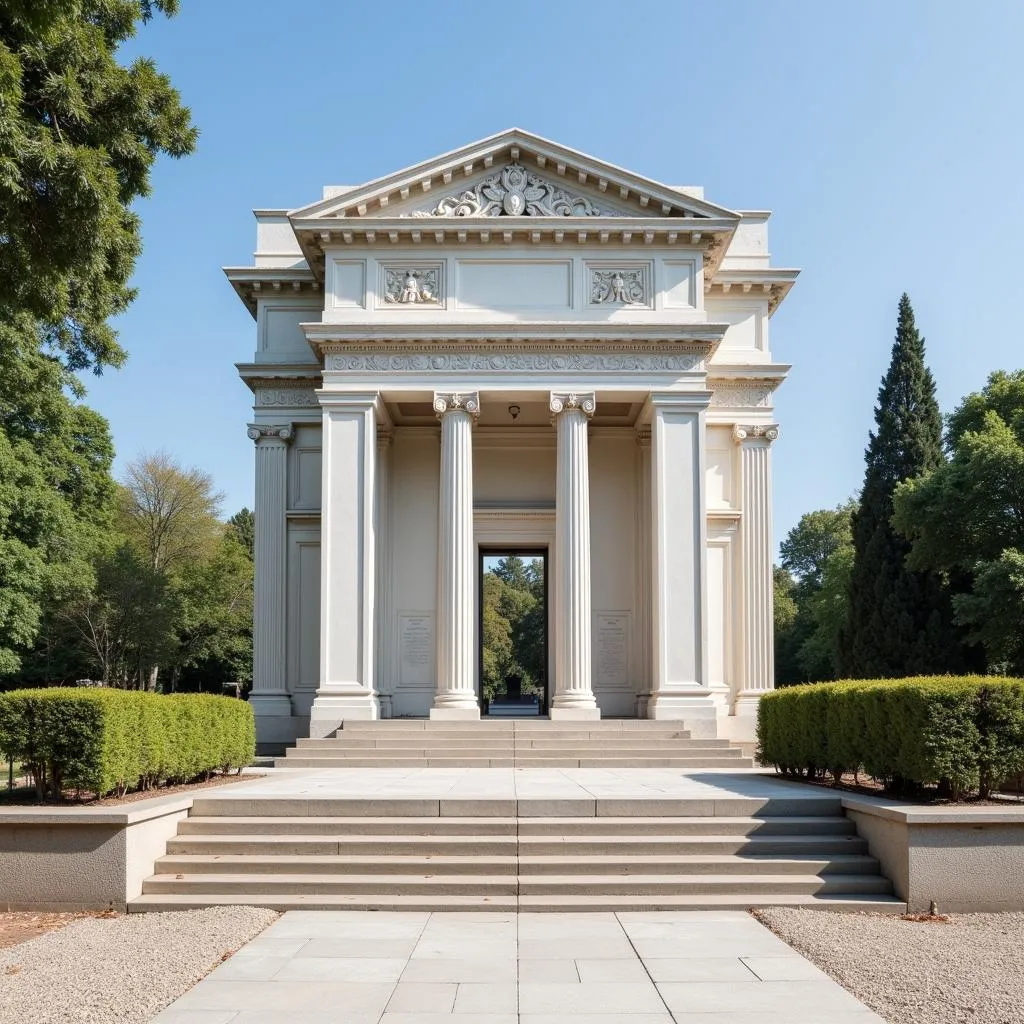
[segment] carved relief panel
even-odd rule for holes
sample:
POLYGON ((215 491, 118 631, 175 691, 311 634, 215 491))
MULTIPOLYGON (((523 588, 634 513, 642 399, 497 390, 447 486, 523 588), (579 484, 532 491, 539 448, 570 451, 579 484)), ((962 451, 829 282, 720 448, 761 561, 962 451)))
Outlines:
POLYGON ((380 272, 378 308, 384 306, 396 308, 444 308, 446 304, 444 273, 444 265, 442 261, 428 262, 421 261, 415 263, 409 262, 380 264, 380 272))
POLYGON ((591 306, 601 306, 611 310, 616 307, 653 309, 653 280, 652 265, 650 261, 639 262, 624 261, 616 263, 586 263, 587 284, 586 291, 587 303, 591 306))

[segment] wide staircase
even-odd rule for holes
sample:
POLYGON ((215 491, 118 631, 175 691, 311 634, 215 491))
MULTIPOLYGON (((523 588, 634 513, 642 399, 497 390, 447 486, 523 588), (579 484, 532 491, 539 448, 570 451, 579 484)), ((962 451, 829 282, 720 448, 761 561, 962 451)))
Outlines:
POLYGON ((302 739, 274 762, 278 768, 371 767, 404 767, 677 768, 687 770, 710 768, 751 768, 753 762, 728 740, 693 738, 679 723, 632 719, 585 722, 554 722, 542 719, 503 719, 462 722, 398 719, 374 722, 349 722, 327 739, 302 739))
POLYGON ((601 911, 746 908, 763 904, 900 912, 904 908, 832 794, 794 799, 731 797, 659 800, 601 799, 462 800, 242 797, 199 797, 129 911, 154 911, 228 904, 257 905, 280 909, 601 911))

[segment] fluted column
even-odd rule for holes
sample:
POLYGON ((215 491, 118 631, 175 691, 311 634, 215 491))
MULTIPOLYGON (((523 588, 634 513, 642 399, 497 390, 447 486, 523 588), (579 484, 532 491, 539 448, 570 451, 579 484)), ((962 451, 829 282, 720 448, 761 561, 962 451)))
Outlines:
POLYGON ((266 719, 271 718, 290 718, 292 710, 287 684, 286 667, 287 447, 293 435, 292 425, 249 424, 247 434, 255 443, 255 496, 253 676, 250 700, 257 722, 258 737, 261 742, 273 741, 278 732, 266 719))
POLYGON ((552 392, 548 403, 556 425, 557 443, 555 549, 555 634, 554 693, 549 713, 552 719, 595 719, 601 716, 592 690, 591 665, 591 571, 588 441, 588 422, 596 407, 594 393, 579 394, 552 392))
POLYGON ((476 564, 473 527, 472 427, 479 412, 479 394, 473 393, 434 393, 433 407, 441 423, 441 461, 439 507, 436 692, 430 715, 432 719, 479 719, 479 707, 476 690, 476 622, 474 590, 476 564))
POLYGON ((759 698, 774 686, 774 628, 773 623, 771 446, 779 433, 777 424, 735 425, 733 436, 739 447, 740 496, 742 517, 740 527, 742 588, 742 673, 739 692, 735 696, 736 714, 755 714, 759 698))
POLYGON ((382 718, 390 718, 392 714, 391 697, 394 685, 392 647, 394 641, 391 619, 391 579, 392 557, 390 529, 390 453, 392 434, 390 429, 379 427, 377 431, 377 460, 375 522, 376 532, 376 613, 375 617, 376 647, 375 669, 377 678, 376 687, 382 718))

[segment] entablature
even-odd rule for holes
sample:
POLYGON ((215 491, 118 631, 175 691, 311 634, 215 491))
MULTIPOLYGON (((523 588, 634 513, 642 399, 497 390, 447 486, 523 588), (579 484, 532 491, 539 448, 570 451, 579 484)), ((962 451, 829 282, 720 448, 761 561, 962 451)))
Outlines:
POLYGON ((320 295, 322 291, 322 279, 318 280, 307 267, 223 267, 223 271, 237 294, 255 318, 257 314, 258 301, 261 296, 284 294, 298 296, 320 295))
POLYGON ((749 294, 768 296, 768 315, 770 316, 790 291, 800 273, 798 269, 780 268, 756 268, 752 269, 719 269, 712 275, 705 274, 704 283, 705 294, 749 294))

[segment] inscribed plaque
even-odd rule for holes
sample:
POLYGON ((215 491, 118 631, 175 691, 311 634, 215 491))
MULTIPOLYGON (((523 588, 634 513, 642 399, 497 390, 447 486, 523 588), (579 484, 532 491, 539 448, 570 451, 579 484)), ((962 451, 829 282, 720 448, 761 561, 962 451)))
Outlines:
POLYGON ((628 613, 598 613, 595 617, 595 660, 594 669, 595 685, 604 688, 624 688, 629 686, 629 625, 630 621, 628 613))
POLYGON ((429 614, 401 614, 400 619, 400 670, 399 685, 432 685, 434 676, 434 629, 433 616, 429 614))

